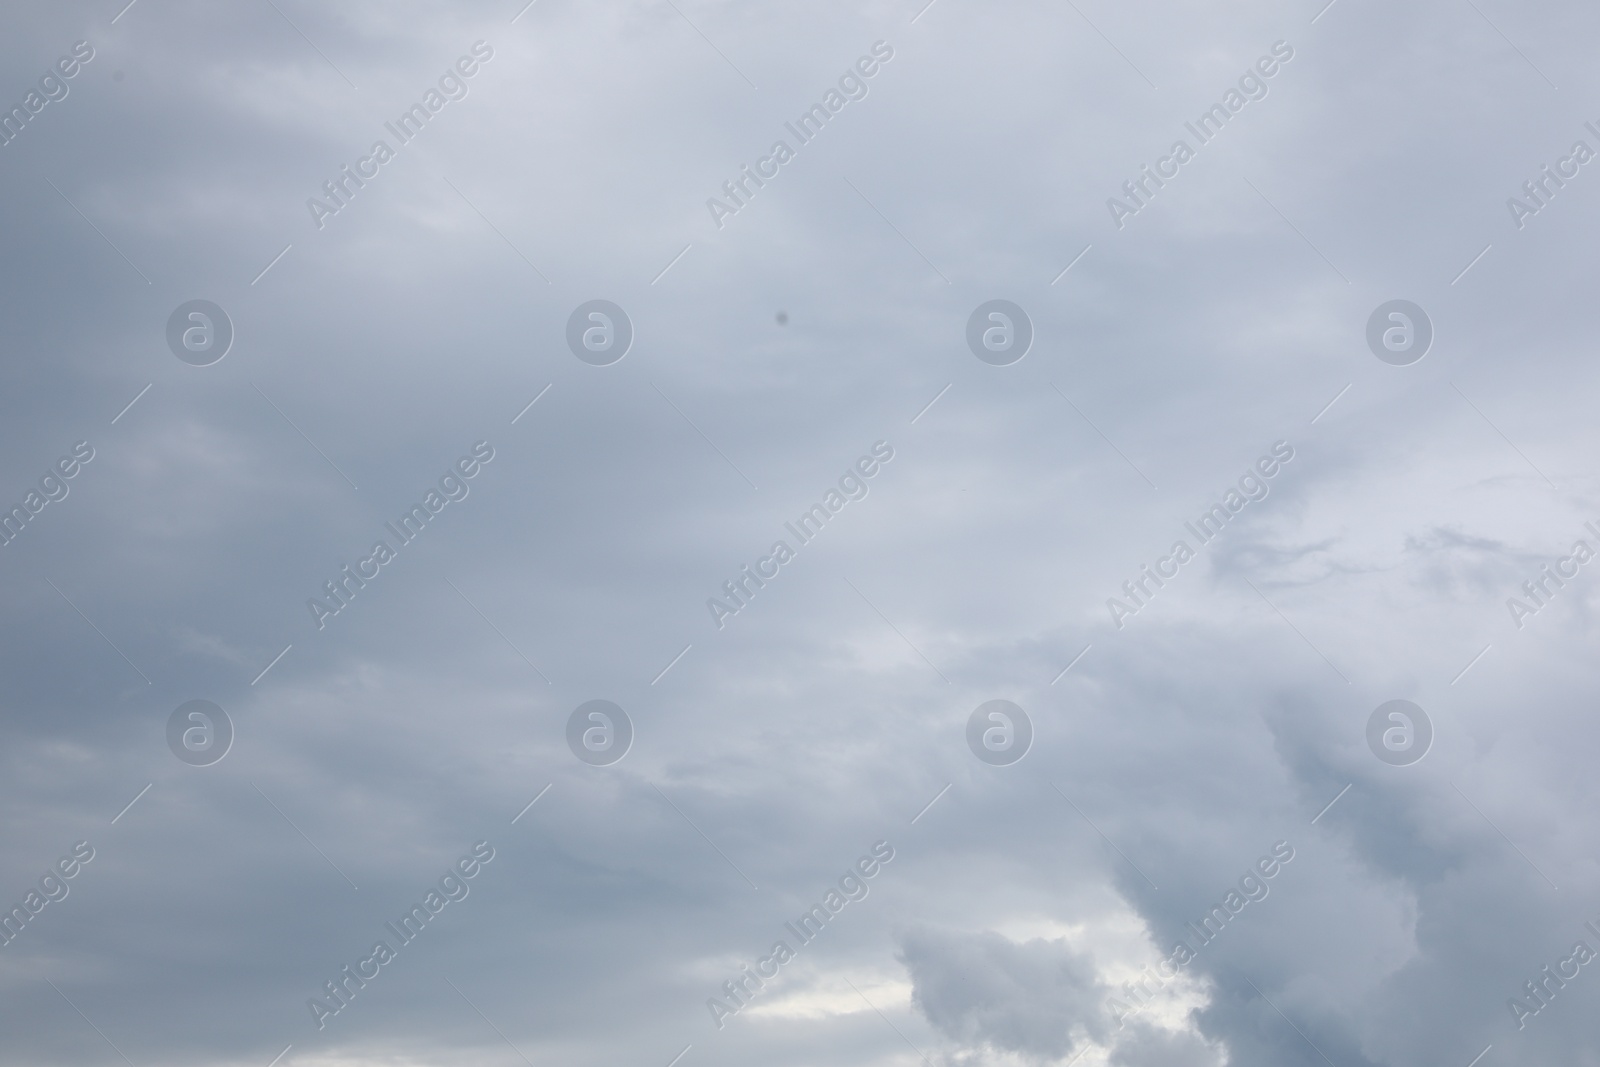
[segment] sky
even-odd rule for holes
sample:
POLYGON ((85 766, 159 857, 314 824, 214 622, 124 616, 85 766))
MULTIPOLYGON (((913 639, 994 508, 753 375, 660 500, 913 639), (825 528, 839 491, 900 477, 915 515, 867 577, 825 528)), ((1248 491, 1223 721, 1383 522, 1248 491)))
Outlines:
POLYGON ((1591 470, 1600 192, 1600 15, 1591 6, 1475 0, 1148 3, 928 0, 762 4, 699 0, 384 2, 67 0, 0 11, 5 356, 0 363, 0 1058, 19 1067, 732 1067, 1147 1067, 1600 1064, 1600 830, 1594 830, 1600 484, 1591 470))

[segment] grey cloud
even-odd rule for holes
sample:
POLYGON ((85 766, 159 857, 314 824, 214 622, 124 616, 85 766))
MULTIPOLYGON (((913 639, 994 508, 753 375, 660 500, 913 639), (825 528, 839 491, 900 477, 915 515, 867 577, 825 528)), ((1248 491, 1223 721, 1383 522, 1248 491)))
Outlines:
POLYGON ((914 983, 914 1001, 936 1030, 967 1047, 985 1047, 1024 1054, 1040 1062, 1067 1057, 1076 1050, 1084 1033, 1092 1040, 1103 1042, 1110 1028, 1104 1006, 1109 990, 1097 977, 1093 961, 1061 940, 1032 939, 1019 944, 994 931, 966 933, 925 928, 907 932, 899 940, 899 956, 914 983))
POLYGON ((1118 1067, 1188 1067, 1192 1065, 1217 1064, 1224 1062, 1220 1049, 1191 1032, 1159 1029, 1137 1021, 1130 1024, 1129 1033, 1118 1042, 1108 1061, 1118 1067))
POLYGON ((593 1064, 886 1063, 900 1057, 1068 1059, 1092 1040, 1118 1064, 1323 1062, 1296 1027, 1339 1064, 1553 1062, 1592 1060, 1584 974, 1519 1032, 1504 1002, 1596 919, 1593 856, 1593 626, 1587 569, 1518 631, 1504 599, 1594 517, 1592 163, 1517 230, 1504 201, 1585 133, 1600 15, 1579 5, 1143 5, 878 1, 785 8, 717 0, 307 4, 69 0, 0 17, 0 106, 10 107, 80 38, 97 54, 0 154, 7 252, 0 260, 0 505, 11 506, 79 439, 97 456, 0 554, 0 903, 16 903, 73 841, 91 840, 97 857, 0 955, 0 1039, 15 1061, 46 1066, 255 1064, 420 1062, 593 1064), (1298 858, 1190 969, 1210 994, 1186 1030, 1108 1029, 1103 974, 1163 951, 1277 839, 1298 858), (875 839, 897 847, 895 864, 761 995, 774 1009, 710 1027, 704 1000, 875 839), (304 1003, 479 837, 500 853, 470 892, 320 1032, 304 1003), (1119 631, 1104 603, 1274 440, 1298 451, 1271 491, 1119 631), (879 438, 897 459, 721 631, 704 603, 879 438), (497 459, 321 631, 305 606, 474 442, 491 440, 497 459), (879 39, 896 58, 720 231, 704 202, 879 39), (1118 231, 1105 203, 1277 39, 1297 53, 1255 100, 1118 231), (479 39, 495 58, 319 230, 305 205, 479 39), (1401 696, 1428 709, 1438 734, 1424 761, 1401 769, 1374 760, 1361 732, 1373 707, 1401 696), (973 761, 961 733, 973 707, 1003 697, 1029 711, 1035 747, 1008 769, 973 761), (1023 305, 1037 331, 1027 358, 1001 369, 973 359, 962 333, 973 307, 995 298, 1023 305), (571 709, 600 697, 628 709, 637 738, 614 767, 580 765, 562 738, 571 709), (236 743, 214 767, 186 767, 166 748, 166 717, 197 697, 228 709, 236 743), (637 332, 625 360, 593 368, 566 350, 566 317, 593 298, 625 307, 637 332), (1396 368, 1366 350, 1367 315, 1396 297, 1424 306, 1436 330, 1426 359, 1396 368), (167 351, 166 318, 192 298, 221 304, 237 330, 226 359, 194 368, 167 351), (1071 941, 1005 936, 1031 924, 1083 931, 1071 941))

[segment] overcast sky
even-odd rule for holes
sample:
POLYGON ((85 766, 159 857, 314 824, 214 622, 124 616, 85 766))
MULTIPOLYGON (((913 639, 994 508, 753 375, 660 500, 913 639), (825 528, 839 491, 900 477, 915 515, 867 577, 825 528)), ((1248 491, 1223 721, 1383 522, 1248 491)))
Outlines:
POLYGON ((909 0, 774 5, 703 0, 381 2, 65 0, 0 14, 5 357, 0 368, 0 572, 0 1060, 23 1067, 733 1067, 1107 1067, 1599 1064, 1600 931, 1594 711, 1600 531, 1592 281, 1600 267, 1600 16, 1591 5, 1471 0, 1153 3, 909 0))

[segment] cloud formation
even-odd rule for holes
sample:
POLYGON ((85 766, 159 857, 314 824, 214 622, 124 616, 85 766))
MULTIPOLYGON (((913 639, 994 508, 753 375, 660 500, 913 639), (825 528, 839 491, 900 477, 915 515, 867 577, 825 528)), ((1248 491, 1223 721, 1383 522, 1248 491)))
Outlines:
POLYGON ((1599 12, 1579 4, 1131 4, 872 0, 787 7, 712 0, 205 3, 201 0, 65 0, 3 14, 0 143, 7 357, 0 361, 0 808, 1 895, 31 916, 0 952, 0 1036, 10 1061, 43 1067, 375 1067, 393 1064, 1064 1066, 1593 1062, 1588 965, 1533 1010, 1527 983, 1573 959, 1596 912, 1594 578, 1573 547, 1599 519, 1592 350, 1597 201, 1576 138, 1600 151, 1599 12), (738 1011, 713 1022, 705 1004, 880 840, 895 860, 738 1011), (493 866, 388 961, 372 945, 478 841, 493 842, 493 866), (173 713, 197 705, 225 714, 226 755, 198 760, 171 745, 173 713), (569 718, 593 700, 626 712, 630 729, 575 733, 620 757, 573 750, 569 718), (377 967, 331 1018, 307 1010, 333 976, 377 967), (1242 882, 1278 841, 1295 851, 1275 876, 1242 882), (1217 905, 1232 917, 1202 948, 1189 929, 1217 905), (1181 939, 1197 950, 1175 979, 1158 973, 1181 939), (95 857, 71 878, 55 865, 83 841, 95 857))

